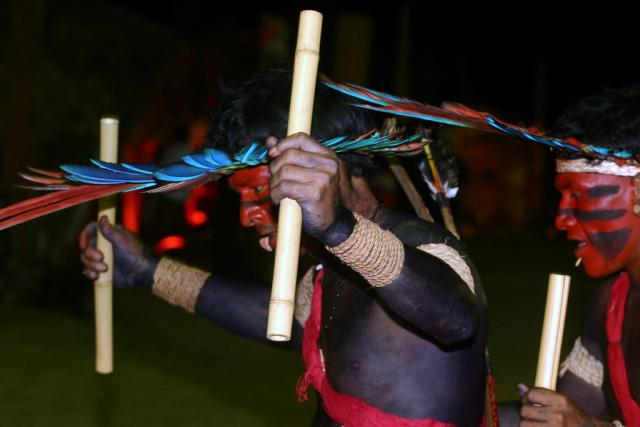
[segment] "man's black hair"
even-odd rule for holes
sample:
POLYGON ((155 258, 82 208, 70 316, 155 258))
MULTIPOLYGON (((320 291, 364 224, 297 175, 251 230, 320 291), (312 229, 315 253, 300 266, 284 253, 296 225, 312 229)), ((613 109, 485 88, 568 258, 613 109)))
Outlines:
MULTIPOLYGON (((586 97, 575 106, 563 113, 556 123, 553 135, 562 138, 574 137, 582 143, 630 151, 635 154, 640 153, 640 85, 623 89, 607 89, 596 95, 586 97)), ((563 152, 558 152, 558 158, 569 158, 582 157, 563 152)))
MULTIPOLYGON (((281 138, 286 136, 292 79, 292 72, 284 69, 269 69, 255 74, 240 85, 222 85, 222 98, 218 109, 212 116, 212 124, 204 143, 232 155, 251 142, 263 142, 269 135, 281 138)), ((348 98, 318 82, 315 93, 311 135, 318 140, 341 136, 359 136, 373 129, 374 125, 370 116, 366 111, 350 105, 348 98)), ((339 156, 346 163, 350 173, 356 176, 362 176, 373 167, 365 155, 354 153, 344 153, 339 156)))

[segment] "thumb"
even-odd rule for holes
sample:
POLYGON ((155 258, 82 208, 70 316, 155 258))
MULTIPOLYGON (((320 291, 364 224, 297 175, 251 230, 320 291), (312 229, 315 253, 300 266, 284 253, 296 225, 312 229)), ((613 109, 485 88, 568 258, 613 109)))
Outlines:
POLYGON ((110 222, 107 216, 103 215, 99 221, 99 225, 100 231, 103 235, 109 242, 114 243, 114 240, 116 237, 114 230, 114 226, 110 222))
POLYGON ((528 386, 522 383, 518 383, 516 388, 520 396, 522 397, 527 394, 527 393, 530 389, 528 386))

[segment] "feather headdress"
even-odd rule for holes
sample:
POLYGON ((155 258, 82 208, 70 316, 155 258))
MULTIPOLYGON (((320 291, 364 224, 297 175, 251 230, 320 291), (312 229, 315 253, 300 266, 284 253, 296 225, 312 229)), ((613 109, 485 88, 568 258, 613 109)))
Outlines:
MULTIPOLYGON (((26 221, 88 201, 123 192, 138 191, 149 193, 189 190, 219 178, 236 170, 268 163, 268 148, 265 144, 251 143, 232 156, 212 148, 206 148, 201 152, 185 155, 181 161, 162 167, 150 164, 118 163, 110 163, 91 159, 91 165, 60 165, 61 171, 53 171, 31 168, 29 173, 20 174, 22 178, 32 183, 20 187, 35 190, 53 191, 52 193, 29 199, 0 209, 0 230, 8 228, 26 221)), ((320 142, 337 153, 347 152, 395 154, 400 155, 411 155, 424 146, 420 135, 382 134, 375 131, 356 137, 341 136, 320 142)))
POLYGON ((342 93, 364 102, 353 104, 359 107, 380 112, 443 124, 474 129, 482 131, 506 134, 552 148, 577 154, 581 156, 613 160, 620 162, 635 161, 640 162, 640 153, 633 153, 629 151, 581 143, 574 138, 559 139, 547 135, 534 128, 528 128, 511 124, 500 120, 487 113, 477 111, 457 103, 443 103, 443 107, 437 107, 389 94, 350 84, 341 84, 333 82, 324 77, 322 83, 342 93))

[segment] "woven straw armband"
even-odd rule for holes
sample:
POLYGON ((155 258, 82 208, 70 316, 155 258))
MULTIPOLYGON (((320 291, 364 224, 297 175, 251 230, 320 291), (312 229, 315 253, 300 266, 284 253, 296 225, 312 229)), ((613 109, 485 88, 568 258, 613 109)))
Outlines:
POLYGON ((314 284, 314 274, 316 270, 316 266, 312 266, 300 280, 297 285, 295 302, 294 315, 295 318, 303 327, 310 316, 312 299, 314 284))
POLYGON ((163 256, 159 262, 154 273, 152 289, 153 294, 165 300, 171 304, 179 306, 192 313, 194 312, 198 296, 201 290, 210 274, 197 268, 191 267, 163 256))
POLYGON ((469 266, 457 250, 445 244, 435 243, 431 243, 427 244, 418 245, 417 249, 421 251, 429 254, 439 259, 448 265, 464 282, 474 295, 476 294, 474 280, 469 266))
POLYGON ((587 383, 598 388, 602 388, 604 375, 603 374, 604 369, 602 363, 588 352, 588 350, 582 345, 580 337, 578 337, 571 352, 563 362, 560 367, 559 376, 562 377, 568 371, 569 371, 587 383))
POLYGON ((405 257, 403 243, 392 233, 382 229, 376 224, 355 213, 356 224, 350 236, 342 243, 333 247, 327 246, 326 249, 363 277, 372 287, 382 287, 391 283, 401 272, 405 257))

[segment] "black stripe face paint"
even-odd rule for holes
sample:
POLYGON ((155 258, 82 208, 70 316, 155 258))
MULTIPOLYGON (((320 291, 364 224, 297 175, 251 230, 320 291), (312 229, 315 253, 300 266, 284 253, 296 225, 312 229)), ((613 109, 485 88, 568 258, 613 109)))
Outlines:
POLYGON ((587 189, 587 198, 596 198, 608 196, 617 194, 620 190, 620 186, 616 185, 598 185, 600 186, 595 186, 587 189))
POLYGON ((586 222, 589 221, 608 221, 620 218, 626 214, 627 210, 625 209, 611 209, 609 210, 598 210, 586 211, 576 210, 574 214, 578 220, 586 222))
POLYGON ((589 239, 591 242, 598 250, 606 260, 610 260, 620 254, 627 244, 631 233, 631 228, 621 228, 621 229, 608 232, 602 231, 588 234, 589 239))
POLYGON ((638 202, 638 189, 634 179, 629 177, 597 173, 579 173, 558 173, 556 177, 556 188, 562 193, 555 224, 558 229, 566 232, 569 240, 576 242, 574 252, 575 258, 581 258, 583 267, 590 277, 604 277, 628 268, 636 268, 640 263, 640 217, 632 212, 632 206, 638 202))
POLYGON ((608 221, 622 218, 627 213, 627 209, 613 209, 591 210, 587 211, 569 208, 563 208, 558 210, 558 215, 567 215, 574 216, 577 220, 586 222, 591 221, 608 221))

